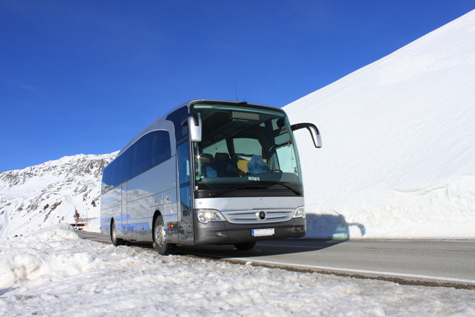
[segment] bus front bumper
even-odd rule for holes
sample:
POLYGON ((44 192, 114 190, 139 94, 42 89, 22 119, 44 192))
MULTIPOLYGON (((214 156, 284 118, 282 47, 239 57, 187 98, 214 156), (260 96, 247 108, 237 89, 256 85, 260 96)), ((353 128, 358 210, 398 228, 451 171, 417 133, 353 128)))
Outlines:
POLYGON ((304 218, 294 218, 284 222, 252 224, 234 224, 224 221, 212 221, 205 224, 195 221, 195 244, 227 244, 266 240, 271 240, 303 237, 306 233, 306 222, 304 218))

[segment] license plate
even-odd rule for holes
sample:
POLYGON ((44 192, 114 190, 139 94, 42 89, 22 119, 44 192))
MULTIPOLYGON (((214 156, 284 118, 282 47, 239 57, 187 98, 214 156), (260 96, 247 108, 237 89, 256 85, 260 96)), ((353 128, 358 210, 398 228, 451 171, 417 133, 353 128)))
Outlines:
POLYGON ((267 229, 252 229, 252 236, 255 237, 267 236, 271 236, 275 234, 275 229, 273 228, 269 228, 267 229))

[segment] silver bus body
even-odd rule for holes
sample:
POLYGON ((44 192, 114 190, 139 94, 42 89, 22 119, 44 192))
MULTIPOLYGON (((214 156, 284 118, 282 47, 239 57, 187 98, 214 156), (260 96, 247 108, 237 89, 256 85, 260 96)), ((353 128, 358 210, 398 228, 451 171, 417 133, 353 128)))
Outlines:
POLYGON ((171 252, 171 246, 180 245, 215 244, 235 244, 238 249, 252 248, 256 241, 266 239, 279 239, 305 236, 306 230, 302 177, 296 144, 291 130, 308 128, 316 147, 321 147, 320 133, 313 124, 304 123, 290 126, 285 112, 281 109, 252 104, 224 101, 196 100, 181 105, 155 121, 133 138, 119 153, 116 159, 105 168, 102 181, 101 210, 101 232, 110 236, 115 245, 128 241, 152 241, 162 255, 171 252))

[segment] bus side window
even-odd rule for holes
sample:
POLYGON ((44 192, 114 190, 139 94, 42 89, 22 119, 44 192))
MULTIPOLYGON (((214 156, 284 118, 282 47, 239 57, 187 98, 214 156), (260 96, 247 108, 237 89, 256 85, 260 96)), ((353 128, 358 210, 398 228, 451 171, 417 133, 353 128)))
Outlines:
POLYGON ((133 153, 132 148, 129 148, 122 154, 120 158, 119 171, 119 175, 118 184, 122 184, 124 182, 129 180, 132 176, 132 167, 133 153))
POLYGON ((174 123, 175 131, 175 137, 177 142, 182 139, 182 138, 188 134, 188 126, 182 126, 181 124, 188 114, 188 108, 189 107, 185 106, 180 108, 168 115, 166 119, 171 121, 174 123))
POLYGON ((140 138, 133 146, 132 145, 134 154, 133 169, 133 177, 140 174, 152 167, 152 148, 153 134, 149 133, 140 138))
POLYGON ((152 155, 152 166, 155 166, 171 158, 171 152, 170 137, 168 132, 164 131, 156 131, 154 134, 153 146, 152 155))

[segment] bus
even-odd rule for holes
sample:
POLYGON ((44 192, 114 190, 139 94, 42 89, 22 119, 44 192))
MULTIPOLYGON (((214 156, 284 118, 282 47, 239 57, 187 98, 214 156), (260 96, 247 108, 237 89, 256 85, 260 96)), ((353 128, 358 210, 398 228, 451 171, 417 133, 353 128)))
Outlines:
POLYGON ((293 131, 307 128, 316 148, 321 147, 321 138, 317 127, 311 123, 290 124, 286 114, 282 109, 244 102, 205 100, 194 100, 181 105, 153 122, 130 141, 104 170, 102 179, 101 198, 101 232, 109 236, 114 246, 130 242, 151 242, 160 255, 171 254, 178 245, 230 244, 239 250, 251 250, 258 240, 304 237, 306 233, 303 184, 301 167, 293 131))

